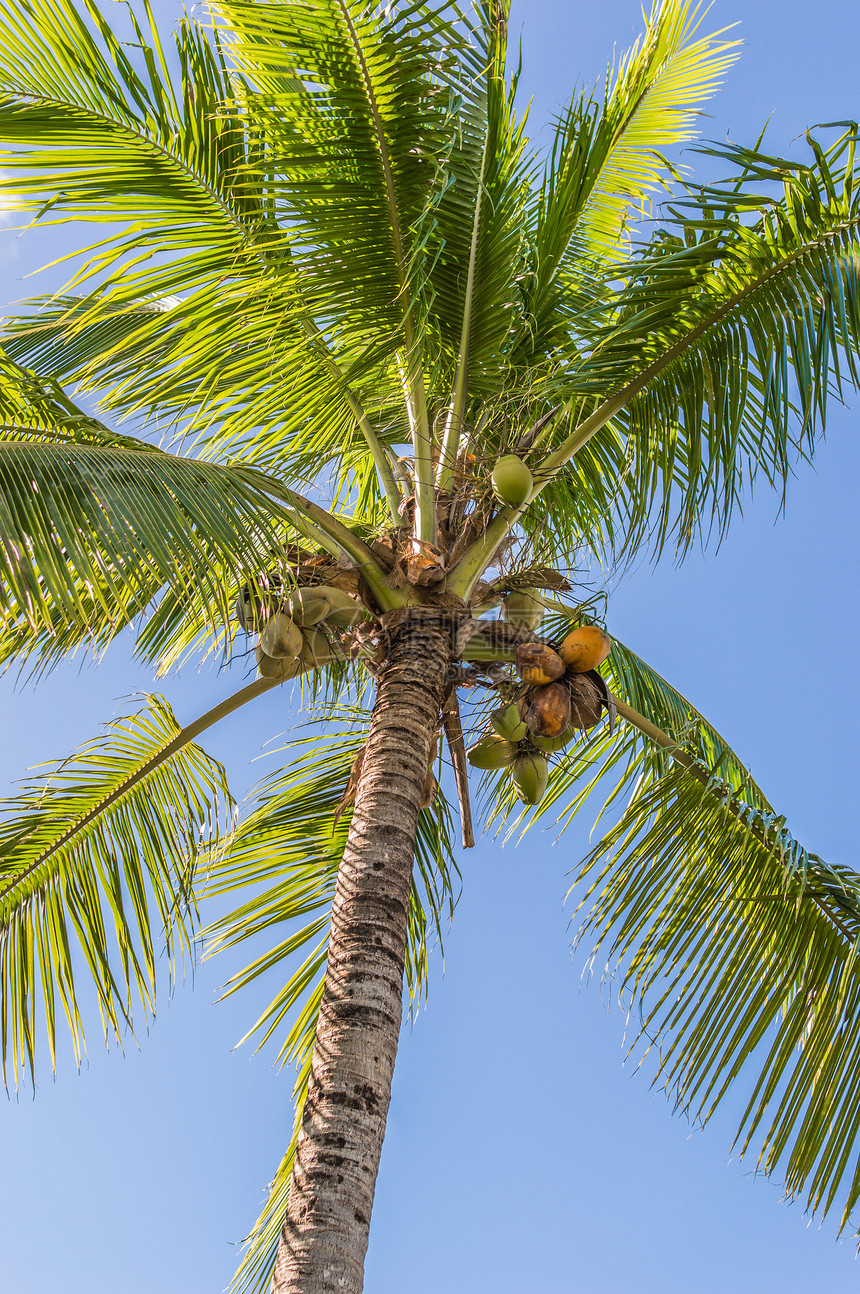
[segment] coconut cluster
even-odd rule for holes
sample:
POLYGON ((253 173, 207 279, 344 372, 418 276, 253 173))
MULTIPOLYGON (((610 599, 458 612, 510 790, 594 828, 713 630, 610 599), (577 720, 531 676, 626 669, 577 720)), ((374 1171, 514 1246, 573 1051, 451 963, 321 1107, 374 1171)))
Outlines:
POLYGON ((579 731, 587 731, 599 722, 608 700, 606 686, 596 668, 610 653, 611 641, 596 625, 583 625, 567 635, 557 650, 540 642, 524 643, 517 648, 516 667, 524 686, 517 702, 496 710, 491 717, 492 731, 481 737, 467 752, 468 760, 479 769, 509 769, 517 795, 525 804, 538 804, 545 794, 549 770, 547 755, 564 748, 579 731))
POLYGON ((353 627, 366 618, 366 610, 347 593, 333 586, 317 585, 295 589, 274 608, 263 606, 244 590, 237 607, 237 619, 246 632, 258 631, 261 635, 255 651, 259 677, 280 681, 284 681, 307 669, 312 669, 328 664, 338 656, 332 631, 341 631, 353 627))

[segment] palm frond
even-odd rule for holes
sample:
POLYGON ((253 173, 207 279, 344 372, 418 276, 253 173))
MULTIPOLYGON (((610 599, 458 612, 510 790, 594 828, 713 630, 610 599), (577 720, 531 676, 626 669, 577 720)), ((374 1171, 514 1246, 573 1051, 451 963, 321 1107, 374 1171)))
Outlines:
MULTIPOLYGON (((582 809, 604 799, 598 820, 627 801, 623 811, 576 872, 575 884, 588 886, 577 910, 586 912, 578 940, 594 937, 593 959, 601 953, 622 997, 639 1015, 638 1045, 656 1052, 657 1081, 688 1116, 705 1123, 734 1084, 744 1083, 750 1093, 737 1138, 742 1154, 757 1146, 757 1169, 782 1180, 788 1197, 800 1197, 811 1213, 825 1214, 839 1200, 844 1228, 860 1197, 860 1156, 852 1149, 860 1108, 856 1039, 860 1021, 860 874, 844 866, 828 864, 797 842, 729 745, 692 705, 628 649, 616 642, 603 672, 633 721, 612 731, 606 722, 556 761, 543 805, 518 816, 524 826, 555 806, 563 830, 582 809)), ((497 782, 492 818, 510 816, 515 802, 502 781, 497 782)), ((547 632, 560 631, 572 622, 565 617, 547 625, 547 632)))
POLYGON ((196 24, 185 18, 176 27, 172 52, 164 48, 152 19, 144 29, 130 16, 136 59, 90 0, 79 10, 67 0, 4 0, 0 10, 0 120, 3 138, 13 149, 4 155, 3 189, 18 206, 38 209, 52 219, 71 216, 120 225, 125 231, 101 244, 98 267, 105 270, 140 247, 182 255, 185 277, 210 277, 239 261, 256 258, 255 239, 264 239, 272 224, 261 194, 260 160, 235 113, 230 111, 231 85, 224 61, 196 24))
POLYGON ((0 823, 0 1033, 4 1074, 34 1071, 38 1031, 45 1030, 51 1060, 55 1063, 57 1014, 65 1015, 78 1064, 82 1054, 86 997, 94 994, 107 1039, 130 1025, 134 998, 139 998, 147 1015, 154 1010, 157 954, 165 947, 172 963, 175 953, 187 950, 195 914, 193 884, 201 847, 208 849, 230 822, 233 806, 222 767, 186 738, 164 699, 152 695, 143 711, 110 724, 104 736, 83 746, 75 756, 28 780, 2 808, 0 823), (80 981, 93 981, 85 996, 80 981))
MULTIPOLYGON (((337 870, 346 841, 352 808, 334 820, 354 759, 367 735, 356 713, 335 739, 318 734, 292 742, 287 749, 300 752, 292 765, 268 777, 255 792, 257 805, 236 831, 213 868, 205 892, 212 897, 231 895, 249 886, 255 893, 207 929, 208 956, 273 930, 278 941, 228 981, 225 995, 246 988, 270 972, 288 978, 245 1037, 256 1035, 258 1049, 275 1040, 278 1064, 294 1063, 299 1070, 293 1094, 296 1110, 292 1139, 269 1190, 266 1205, 253 1230, 233 1288, 243 1294, 267 1289, 285 1212, 293 1158, 310 1071, 310 1059, 325 974, 328 928, 337 870)), ((406 977, 414 1010, 427 988, 429 950, 435 941, 441 946, 444 927, 456 901, 450 809, 441 792, 434 807, 420 814, 414 879, 410 903, 406 977)))
POLYGON ((585 247, 595 244, 601 254, 616 254, 633 208, 642 209, 651 194, 664 186, 671 173, 661 150, 695 137, 699 105, 716 91, 727 69, 736 61, 739 42, 721 40, 724 30, 705 36, 699 34, 706 12, 686 0, 664 0, 653 5, 642 36, 607 76, 605 99, 593 120, 582 98, 573 100, 569 119, 562 118, 546 203, 547 219, 566 221, 566 230, 556 242, 556 257, 574 234, 585 247))
POLYGON ((687 0, 666 0, 653 5, 642 37, 607 75, 602 102, 585 91, 577 90, 557 124, 550 155, 531 212, 530 262, 523 278, 524 314, 515 348, 528 357, 550 351, 566 331, 572 312, 587 306, 586 286, 592 263, 617 262, 629 245, 629 226, 645 212, 655 191, 666 188, 673 171, 662 154, 667 147, 694 137, 698 105, 713 93, 736 56, 733 43, 721 40, 722 32, 700 36, 704 14, 687 0))
POLYGON ((277 215, 294 230, 293 254, 311 314, 318 320, 349 317, 351 329, 364 325, 375 336, 388 330, 396 347, 404 344, 402 324, 413 312, 414 275, 421 250, 421 221, 444 143, 447 102, 438 85, 438 70, 450 55, 443 38, 451 39, 454 30, 444 20, 445 6, 371 5, 355 0, 292 0, 263 6, 236 0, 221 0, 215 9, 231 56, 247 84, 244 103, 263 139, 275 182, 277 215))
MULTIPOLYGON (((471 73, 459 93, 457 128, 452 134, 445 161, 445 179, 433 199, 429 281, 433 292, 432 317, 445 358, 442 373, 456 359, 448 422, 458 441, 467 439, 466 410, 476 397, 496 390, 499 363, 506 350, 516 301, 515 285, 525 262, 524 239, 532 158, 524 136, 525 117, 517 117, 514 107, 517 77, 505 80, 509 10, 506 0, 490 0, 478 7, 483 23, 474 36, 467 66, 471 73)), ((452 463, 455 439, 452 434, 450 458, 452 463)))
POLYGON ((214 623, 225 623, 232 617, 231 601, 235 587, 273 564, 282 550, 286 516, 256 482, 236 471, 149 450, 19 441, 0 441, 0 506, 2 599, 8 619, 51 631, 57 620, 79 628, 82 636, 103 632, 93 614, 120 628, 146 607, 159 587, 167 585, 189 600, 201 603, 214 623), (230 570, 233 579, 227 583, 213 577, 213 565, 230 570))
POLYGON ((78 444, 127 447, 144 450, 150 447, 145 443, 116 433, 72 402, 57 382, 39 375, 22 365, 13 351, 0 349, 0 434, 3 440, 13 441, 20 440, 58 442, 67 441, 78 444))
MULTIPOLYGON (((826 150, 812 139, 813 160, 805 165, 739 147, 711 151, 735 161, 736 173, 675 205, 673 222, 655 234, 637 259, 617 271, 622 284, 605 310, 582 317, 580 342, 569 347, 571 366, 544 383, 543 398, 567 411, 553 422, 532 467, 537 485, 530 505, 501 511, 468 561, 476 571, 523 513, 525 531, 540 536, 542 558, 549 561, 591 541, 581 530, 581 516, 563 505, 575 483, 611 500, 614 519, 598 523, 593 549, 601 550, 609 533, 618 559, 649 538, 657 555, 670 540, 681 557, 696 541, 723 534, 746 491, 760 478, 782 491, 798 459, 812 455, 831 397, 860 382, 860 303, 856 267, 860 235, 860 204, 854 168, 855 138, 853 127, 826 150)), ((468 573, 465 569, 449 585, 462 593, 468 573)))

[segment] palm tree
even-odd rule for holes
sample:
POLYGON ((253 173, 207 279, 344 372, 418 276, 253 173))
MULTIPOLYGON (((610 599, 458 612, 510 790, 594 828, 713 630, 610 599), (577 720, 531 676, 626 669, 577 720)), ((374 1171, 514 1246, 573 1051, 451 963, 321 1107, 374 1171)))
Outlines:
POLYGON ((235 905, 204 932, 211 952, 269 933, 275 943, 229 982, 236 991, 276 966, 286 981, 253 1030, 297 1065, 295 1130, 235 1281, 238 1290, 359 1291, 406 984, 414 1000, 424 991, 430 944, 451 910, 456 877, 450 807, 432 768, 450 759, 464 848, 474 841, 464 726, 475 733, 485 822, 524 828, 552 808, 563 826, 597 794, 622 808, 583 865, 585 936, 604 949, 660 1051, 660 1077, 676 1102, 704 1121, 743 1070, 751 1092, 739 1135, 813 1212, 840 1204, 844 1226, 860 1193, 856 1151, 860 880, 801 847, 726 742, 696 709, 622 642, 524 698, 527 662, 551 668, 567 636, 603 618, 601 605, 569 580, 571 560, 621 564, 644 552, 681 556, 702 539, 723 534, 754 477, 783 489, 797 459, 814 452, 830 394, 857 382, 860 336, 853 125, 835 127, 798 162, 731 145, 709 149, 709 182, 694 186, 664 160, 735 55, 723 35, 704 36, 688 2, 665 0, 599 95, 575 92, 544 158, 529 145, 508 64, 506 4, 373 6, 353 0, 218 3, 211 31, 186 18, 167 47, 149 19, 124 44, 92 4, 81 14, 65 0, 2 1, 4 188, 40 218, 108 223, 63 292, 7 324, 2 346, 2 658, 42 672, 82 646, 98 651, 130 629, 139 656, 165 674, 186 659, 257 651, 257 679, 184 727, 160 697, 18 791, 3 820, 0 956, 4 1066, 12 1081, 33 1068, 40 1031, 53 1061, 59 1013, 80 1055, 86 997, 93 990, 107 1035, 154 1009, 157 955, 191 950, 202 898, 235 905), (294 761, 264 783, 251 814, 238 821, 224 771, 196 742, 217 720, 294 678, 325 725, 296 742, 294 761), (70 384, 99 402, 90 413, 65 395, 70 384), (139 436, 113 431, 110 416, 130 418, 139 436), (487 735, 491 715, 516 741, 487 735), (531 702, 527 729, 511 710, 531 702))

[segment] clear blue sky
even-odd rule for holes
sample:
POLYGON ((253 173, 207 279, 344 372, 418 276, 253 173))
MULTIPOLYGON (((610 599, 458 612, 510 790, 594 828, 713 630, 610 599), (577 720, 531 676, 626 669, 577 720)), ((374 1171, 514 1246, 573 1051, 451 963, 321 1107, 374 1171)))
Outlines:
MULTIPOLYGON (((586 824, 553 845, 552 832, 536 833, 519 849, 484 846, 463 857, 464 892, 426 1010, 404 1031, 371 1235, 366 1294, 840 1294, 857 1289, 860 1273, 850 1239, 835 1244, 833 1222, 820 1229, 728 1154, 740 1098, 701 1134, 672 1116, 663 1097, 649 1089, 649 1070, 622 1066, 622 1013, 607 1011, 596 986, 580 988, 581 962, 571 958, 566 875, 587 847, 586 824)), ((233 964, 207 963, 161 1012, 148 1037, 107 1055, 93 1028, 89 1063, 79 1076, 65 1055, 56 1083, 44 1074, 35 1097, 0 1104, 1 1294, 216 1294, 230 1281, 236 1254, 289 1135, 291 1076, 234 1047, 263 998, 211 1005, 233 964)), ((786 517, 775 524, 777 500, 759 495, 718 554, 691 558, 682 569, 641 567, 612 590, 608 625, 688 695, 731 740, 804 843, 828 859, 858 866, 857 831, 857 486, 860 464, 856 411, 834 411, 826 445, 790 486, 786 517)), ((751 143, 769 115, 773 149, 787 149, 809 124, 860 114, 856 68, 860 15, 851 4, 717 0, 712 25, 740 22, 745 54, 711 108, 705 133, 751 143)), ((98 669, 64 669, 33 691, 0 680, 2 783, 7 786, 30 764, 67 753, 153 680, 126 660, 121 643, 98 669)), ((533 129, 566 97, 574 80, 592 81, 640 29, 637 0, 573 5, 557 0, 519 1, 513 18, 523 27, 524 91, 534 96, 533 129)), ((265 698, 223 725, 204 744, 229 764, 240 792, 273 761, 248 762, 291 723, 287 692, 265 698)), ((182 719, 189 719, 232 690, 235 677, 189 670, 162 686, 182 719)), ((0 246, 3 301, 40 289, 19 279, 51 254, 31 236, 16 238, 6 226, 0 246)), ((156 11, 168 21, 175 8, 161 0, 156 11)))

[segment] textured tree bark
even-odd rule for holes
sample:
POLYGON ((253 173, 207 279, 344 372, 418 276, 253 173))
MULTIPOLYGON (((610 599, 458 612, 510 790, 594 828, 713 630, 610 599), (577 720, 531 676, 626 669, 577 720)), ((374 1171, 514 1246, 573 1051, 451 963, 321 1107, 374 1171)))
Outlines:
POLYGON ((282 1233, 271 1289, 272 1294, 360 1294, 375 1184, 383 1141, 402 1012, 402 988, 410 888, 419 805, 450 663, 452 629, 445 613, 425 608, 407 614, 391 633, 390 650, 381 672, 349 835, 337 881, 324 994, 317 1026, 310 1083, 293 1170, 288 1215, 282 1233))

